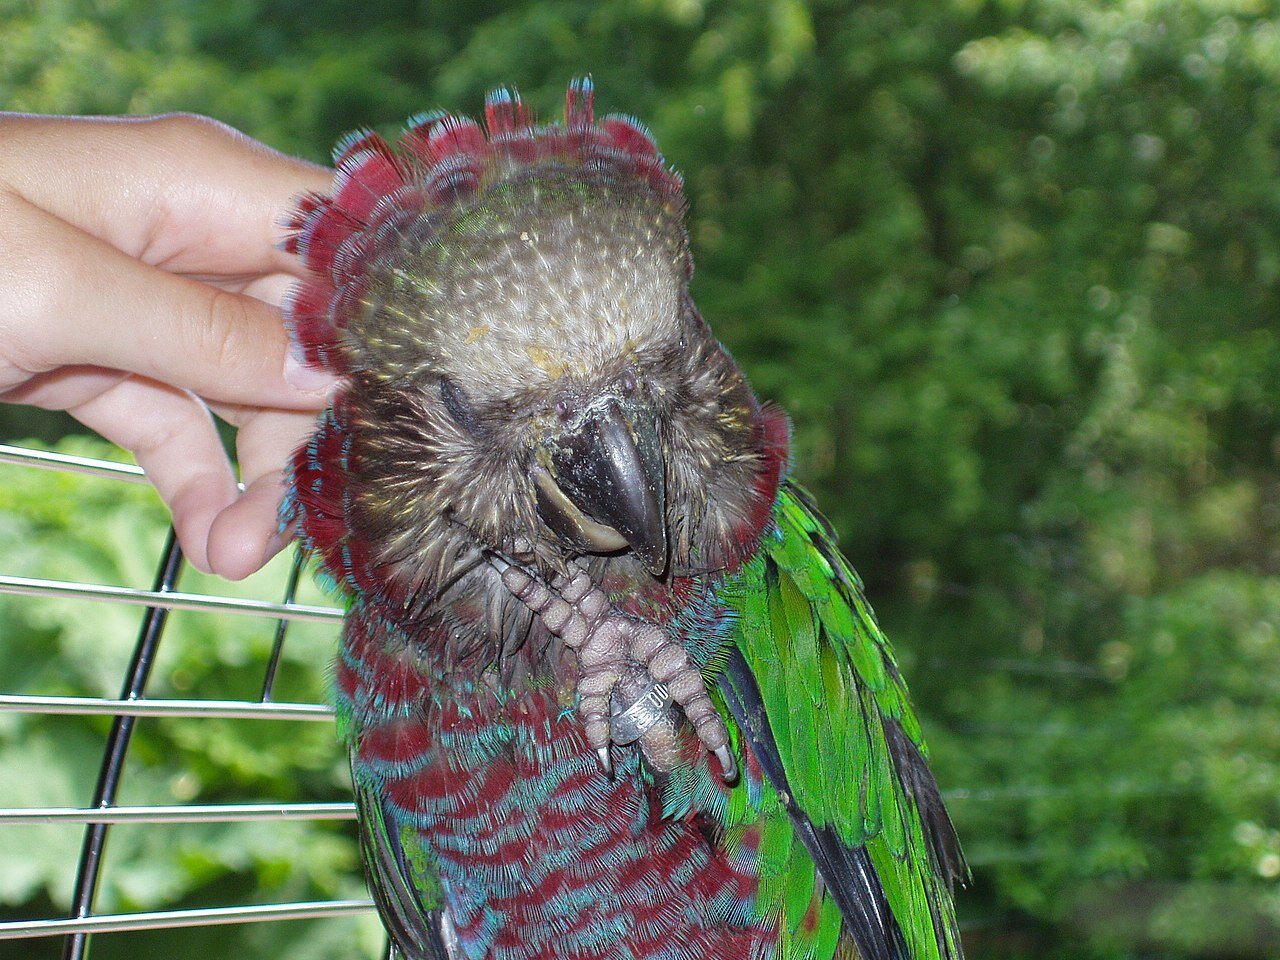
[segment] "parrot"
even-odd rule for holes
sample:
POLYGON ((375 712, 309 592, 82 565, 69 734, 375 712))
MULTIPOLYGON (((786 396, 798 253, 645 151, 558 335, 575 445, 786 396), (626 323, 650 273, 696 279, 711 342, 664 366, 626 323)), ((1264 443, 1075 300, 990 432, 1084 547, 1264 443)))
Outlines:
POLYGON ((570 82, 562 119, 542 123, 511 87, 487 95, 482 122, 443 110, 415 116, 394 140, 363 129, 338 142, 332 188, 297 200, 285 244, 309 270, 284 305, 294 356, 341 379, 314 431, 290 459, 282 520, 346 607, 332 685, 340 736, 349 753, 362 860, 376 907, 396 952, 407 960, 962 960, 953 893, 969 874, 896 659, 829 524, 790 473, 790 423, 781 409, 761 401, 695 307, 684 186, 641 121, 619 113, 596 119, 591 79, 570 82))

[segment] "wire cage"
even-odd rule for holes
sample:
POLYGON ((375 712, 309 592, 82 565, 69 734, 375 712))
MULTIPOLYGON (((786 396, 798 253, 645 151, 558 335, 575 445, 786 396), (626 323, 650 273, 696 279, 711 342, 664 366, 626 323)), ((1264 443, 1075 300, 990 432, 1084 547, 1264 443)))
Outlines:
MULTIPOLYGON (((242 585, 187 571, 161 505, 138 466, 103 459, 103 446, 62 447, 58 453, 0 445, 0 905, 0 942, 0 960, 84 960, 131 960, 190 955, 335 960, 392 956, 363 883, 346 760, 323 695, 342 611, 326 602, 299 562, 281 558, 242 585), (181 863, 197 879, 185 887, 157 874, 156 861, 173 861, 184 830, 204 831, 189 847, 201 852, 216 830, 226 864, 181 863), (103 531, 135 523, 139 504, 149 508, 147 538, 125 536, 117 550, 128 569, 92 563, 103 531), (58 632, 24 612, 55 604, 79 612, 79 645, 53 653, 58 632), (192 767, 242 768, 244 777, 193 783, 192 767), (50 749, 38 770, 37 733, 48 741, 78 737, 79 752, 50 749), (52 525, 58 497, 88 514, 52 525), (198 644, 216 645, 234 634, 248 640, 213 657, 198 644), (228 756, 223 737, 251 741, 247 756, 228 756), (206 658, 204 673, 192 673, 180 654, 206 658), (228 844, 261 846, 239 858, 225 853, 228 844), (158 768, 176 780, 142 789, 158 768), (76 555, 76 523, 96 528, 83 537, 76 555), (93 674, 68 683, 60 674, 74 669, 93 674), (269 880, 291 870, 307 880, 269 880), (32 880, 35 862, 51 873, 32 880), (114 501, 135 505, 112 515, 114 501)), ((1174 777, 1163 731, 1153 740, 1123 707, 1133 697, 1144 711, 1163 709, 1170 698, 1196 712, 1224 701, 1199 675, 1165 689, 1163 680, 1109 675, 1102 663, 1047 652, 964 658, 944 650, 911 663, 913 681, 977 690, 1035 687, 1040 699, 1001 701, 1032 713, 995 712, 930 726, 936 761, 950 762, 944 795, 961 830, 976 886, 961 898, 961 929, 974 955, 1031 955, 1043 922, 1001 900, 991 881, 997 870, 1018 871, 1018 883, 1044 883, 1041 862, 1073 855, 1060 838, 1083 836, 1095 861, 1076 867, 1085 903, 1123 907, 1108 943, 1168 943, 1136 927, 1163 917, 1140 901, 1116 906, 1113 858, 1141 851, 1173 876, 1207 833, 1187 810, 1205 809, 1213 794, 1174 777), (1096 757, 1133 741, 1143 752, 1120 754, 1123 765, 1099 768, 1096 757)), ((1262 827, 1275 794, 1273 778, 1245 780, 1234 764, 1221 789, 1244 811, 1232 837, 1239 846, 1270 843, 1262 827)), ((1213 914, 1186 922, 1186 943, 1231 943, 1234 956, 1276 956, 1274 924, 1225 940, 1213 914)), ((1272 887, 1184 881, 1134 889, 1248 898, 1255 917, 1266 917, 1272 887)), ((1107 917, 1096 909, 1063 927, 1078 943, 1107 917)), ((1280 859, 1265 851, 1250 869, 1266 880, 1280 872, 1280 859)), ((1202 759, 1222 769, 1211 743, 1202 759)))
MULTIPOLYGON (((358 897, 259 903, 237 902, 183 909, 98 911, 94 904, 108 868, 107 838, 122 825, 233 824, 260 823, 274 826, 291 821, 355 821, 354 804, 348 800, 306 800, 263 797, 227 799, 219 802, 123 803, 135 736, 144 725, 180 718, 260 724, 274 721, 286 737, 302 725, 332 724, 332 709, 323 703, 277 700, 283 657, 292 624, 321 624, 330 651, 342 611, 334 607, 298 602, 301 560, 285 570, 278 600, 185 592, 179 589, 185 563, 171 528, 160 551, 151 589, 110 584, 16 576, 0 568, 0 594, 65 599, 78 604, 126 605, 136 611, 136 634, 115 698, 13 692, 11 671, 0 672, 0 718, 67 715, 99 718, 105 733, 91 797, 85 806, 31 806, 0 809, 0 850, 21 851, 23 826, 58 824, 67 829, 83 828, 78 861, 65 864, 72 876, 69 911, 63 915, 0 920, 0 957, 54 957, 60 940, 63 960, 84 959, 92 938, 129 931, 159 931, 232 924, 260 924, 372 915, 372 901, 358 897), (155 668, 175 614, 181 610, 201 617, 224 615, 252 618, 264 638, 258 694, 236 699, 156 696, 155 668)), ((0 470, 48 470, 92 476, 105 484, 146 483, 141 469, 130 464, 3 445, 0 449, 0 470)), ((336 737, 331 737, 333 763, 338 764, 342 751, 336 737)), ((358 890, 358 865, 354 865, 352 890, 358 890)), ((346 956, 373 955, 352 949, 346 956)))
MULTIPOLYGON (((49 805, 43 785, 28 795, 38 798, 27 806, 5 806, 4 767, 0 762, 0 854, 22 848, 22 827, 56 824, 66 830, 82 829, 77 854, 58 867, 70 881, 67 910, 50 900, 45 915, 14 918, 0 914, 0 958, 84 960, 96 939, 95 956, 173 956, 173 945, 117 951, 115 944, 133 934, 192 930, 197 937, 229 925, 262 925, 353 918, 365 920, 364 942, 330 943, 318 953, 299 953, 288 936, 289 955, 342 959, 396 956, 376 920, 358 861, 348 865, 351 896, 246 902, 261 891, 238 890, 232 902, 164 909, 102 909, 100 892, 113 867, 108 856, 108 838, 122 827, 161 830, 183 825, 258 824, 276 830, 291 822, 342 824, 354 836, 355 813, 341 745, 331 729, 335 716, 318 689, 308 701, 280 697, 282 666, 299 625, 318 625, 314 654, 327 662, 333 655, 343 611, 329 604, 300 602, 298 596, 309 584, 301 557, 276 565, 273 597, 232 595, 233 584, 206 576, 204 592, 182 591, 184 561, 171 526, 150 550, 137 550, 155 569, 135 571, 137 582, 152 576, 149 588, 100 582, 55 556, 52 568, 80 573, 78 580, 13 574, 14 565, 0 562, 0 598, 52 598, 97 609, 128 609, 129 640, 119 639, 121 669, 111 681, 119 692, 115 697, 18 692, 12 672, 0 666, 0 734, 6 718, 89 717, 100 721, 94 770, 85 771, 80 795, 89 801, 82 806, 49 805), (329 760, 343 767, 340 800, 253 796, 220 797, 212 803, 185 796, 174 802, 128 802, 124 793, 140 771, 130 765, 145 725, 177 720, 280 725, 284 738, 303 726, 326 730, 329 760), (185 641, 172 627, 176 616, 249 620, 259 640, 255 674, 241 684, 242 696, 177 697, 167 693, 161 653, 185 641)), ((99 458, 0 444, 0 471, 53 471, 105 485, 134 485, 160 509, 140 467, 99 458)), ((196 948, 208 956, 243 956, 235 947, 217 941, 196 948)), ((10 627, 0 612, 0 641, 10 627)), ((952 799, 968 791, 949 791, 952 799)))

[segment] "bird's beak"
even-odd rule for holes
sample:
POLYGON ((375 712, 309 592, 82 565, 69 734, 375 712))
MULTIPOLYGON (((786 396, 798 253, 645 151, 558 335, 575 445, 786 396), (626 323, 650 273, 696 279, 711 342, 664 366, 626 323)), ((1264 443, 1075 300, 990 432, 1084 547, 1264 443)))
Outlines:
POLYGON ((664 463, 653 412, 646 404, 626 401, 610 396, 591 405, 559 435, 548 439, 534 473, 539 510, 545 522, 569 545, 595 552, 614 552, 629 546, 655 577, 661 577, 667 569, 668 547, 665 513, 664 463))

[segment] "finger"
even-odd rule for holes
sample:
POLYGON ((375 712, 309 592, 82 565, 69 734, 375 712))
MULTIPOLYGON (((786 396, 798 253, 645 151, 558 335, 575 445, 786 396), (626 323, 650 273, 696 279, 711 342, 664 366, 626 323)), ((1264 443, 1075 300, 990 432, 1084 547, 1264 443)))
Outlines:
POLYGON ((209 567, 215 573, 229 580, 240 580, 257 571, 286 546, 291 538, 279 530, 279 512, 284 493, 282 474, 275 473, 247 483, 243 491, 236 499, 217 514, 211 525, 208 543, 209 567))
POLYGON ((262 275, 227 275, 182 273, 184 277, 216 287, 221 290, 244 294, 277 306, 281 304, 287 292, 298 285, 299 279, 291 274, 277 273, 262 275))
POLYGON ((210 280, 226 289, 230 289, 273 305, 281 305, 286 295, 298 285, 298 278, 288 274, 277 273, 253 278, 235 287, 229 287, 225 282, 210 280))
POLYGON ((188 114, 135 118, 54 118, 0 114, 0 179, 34 204, 137 257, 177 272, 259 273, 281 271, 303 276, 301 262, 278 248, 283 223, 299 194, 329 189, 332 171, 280 154, 218 122, 188 114))
POLYGON ((218 400, 295 409, 316 409, 323 406, 332 377, 305 367, 292 384, 285 379, 287 338, 279 311, 254 298, 225 291, 147 265, 17 197, 0 195, 0 220, 7 228, 0 236, 0 257, 7 267, 0 280, 0 339, 13 363, 32 373, 70 364, 89 364, 126 370, 218 400))
POLYGON ((315 429, 315 418, 309 414, 274 411, 248 411, 216 407, 217 414, 240 427, 237 436, 237 450, 243 493, 219 513, 210 532, 209 547, 210 563, 215 572, 229 579, 241 579, 258 569, 287 544, 290 537, 279 533, 279 513, 285 490, 284 470, 293 453, 315 429))
POLYGON ((60 368, 29 378, 9 389, 0 389, 0 400, 10 403, 19 403, 49 410, 64 410, 87 402, 130 375, 122 371, 88 366, 74 366, 60 368))
MULTIPOLYGON (((280 506, 284 493, 283 468, 292 452, 316 427, 312 414, 220 407, 217 412, 229 421, 243 426, 237 436, 241 475, 246 488, 213 518, 207 535, 205 551, 208 569, 229 579, 240 579, 259 569, 287 544, 291 538, 278 532, 280 506)), ((71 409, 96 428, 102 424, 90 411, 104 408, 87 406, 130 375, 101 368, 61 368, 35 378, 15 390, 0 394, 0 399, 60 410, 71 409)), ((113 430, 121 446, 132 438, 113 430)), ((186 534, 188 542, 200 533, 186 534)), ((190 552, 199 553, 194 545, 190 552)))
POLYGON ((198 568, 209 573, 208 545, 210 529, 217 515, 237 498, 237 486, 209 410, 193 395, 156 382, 130 377, 112 386, 93 398, 67 409, 74 417, 112 442, 131 451, 171 512, 174 526, 186 557, 198 568))

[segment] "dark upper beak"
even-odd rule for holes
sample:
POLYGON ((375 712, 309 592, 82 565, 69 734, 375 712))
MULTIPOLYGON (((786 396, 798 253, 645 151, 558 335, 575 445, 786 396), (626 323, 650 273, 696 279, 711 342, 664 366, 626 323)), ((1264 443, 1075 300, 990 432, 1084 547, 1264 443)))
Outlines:
POLYGON ((535 468, 539 509, 544 519, 563 540, 582 549, 607 552, 630 546, 655 578, 666 572, 668 548, 665 514, 664 464, 653 412, 646 404, 607 397, 591 405, 567 429, 546 443, 547 467, 535 468))

